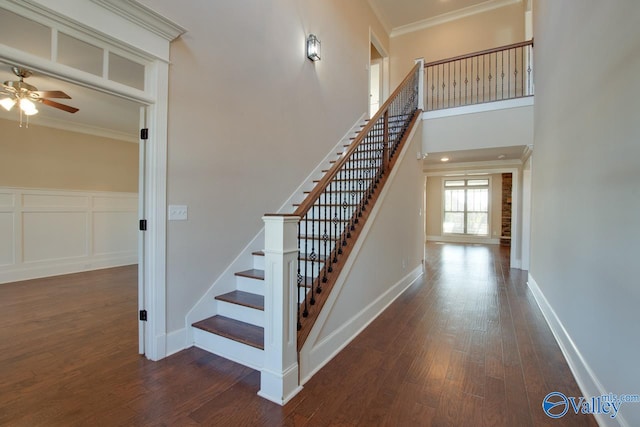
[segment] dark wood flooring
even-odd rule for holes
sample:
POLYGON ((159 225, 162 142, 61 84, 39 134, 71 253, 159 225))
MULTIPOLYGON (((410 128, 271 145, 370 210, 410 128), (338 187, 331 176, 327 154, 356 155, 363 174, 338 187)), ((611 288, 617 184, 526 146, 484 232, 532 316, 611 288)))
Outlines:
POLYGON ((583 415, 552 420, 542 412, 542 398, 552 390, 579 397, 581 393, 526 284, 526 272, 508 269, 508 254, 502 248, 471 245, 427 244, 427 275, 412 286, 359 336, 305 385, 303 391, 283 408, 258 397, 259 373, 193 347, 156 363, 137 355, 137 302, 136 267, 127 267, 0 285, 0 425, 15 426, 449 426, 596 426, 593 418, 583 415))

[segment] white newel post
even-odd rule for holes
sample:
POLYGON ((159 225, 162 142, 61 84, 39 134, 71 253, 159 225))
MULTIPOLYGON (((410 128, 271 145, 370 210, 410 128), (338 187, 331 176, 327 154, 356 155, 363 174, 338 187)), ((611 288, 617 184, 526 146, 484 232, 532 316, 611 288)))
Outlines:
POLYGON ((418 109, 425 111, 424 110, 425 93, 424 90, 424 62, 425 64, 424 58, 415 59, 415 63, 419 63, 420 65, 418 75, 418 109))
POLYGON ((265 299, 264 312, 265 316, 264 335, 264 364, 261 373, 261 387, 258 395, 281 405, 285 404, 300 391, 297 352, 297 308, 297 260, 298 256, 297 237, 299 217, 288 215, 269 215, 262 217, 265 224, 265 299))

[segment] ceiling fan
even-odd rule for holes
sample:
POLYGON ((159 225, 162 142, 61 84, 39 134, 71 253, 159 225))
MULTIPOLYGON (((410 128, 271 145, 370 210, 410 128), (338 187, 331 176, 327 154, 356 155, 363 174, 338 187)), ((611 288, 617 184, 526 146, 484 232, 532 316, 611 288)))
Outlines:
POLYGON ((5 81, 0 87, 0 94, 7 97, 0 100, 0 105, 9 112, 17 103, 20 109, 22 123, 22 113, 28 116, 33 115, 38 113, 35 103, 39 103, 71 113, 79 112, 78 108, 73 107, 53 101, 48 98, 56 98, 71 99, 71 97, 62 91, 39 91, 36 87, 25 82, 24 79, 31 76, 32 72, 24 68, 16 67, 12 67, 12 72, 20 79, 17 81, 5 81))

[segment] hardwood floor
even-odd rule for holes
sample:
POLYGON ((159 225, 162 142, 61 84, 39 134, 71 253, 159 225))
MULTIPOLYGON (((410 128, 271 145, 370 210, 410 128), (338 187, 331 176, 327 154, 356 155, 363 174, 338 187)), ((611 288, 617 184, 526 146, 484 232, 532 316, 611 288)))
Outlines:
POLYGON ((551 391, 559 391, 575 397, 581 394, 558 347, 526 285, 526 272, 508 269, 508 254, 499 247, 447 244, 427 244, 427 275, 412 286, 360 335, 304 386, 304 390, 283 408, 258 397, 259 373, 193 347, 159 362, 151 362, 137 355, 137 301, 136 267, 127 267, 0 285, 0 426, 210 426, 214 425, 235 426, 461 426, 580 426, 597 425, 591 416, 568 414, 554 421, 542 412, 542 398, 551 391))

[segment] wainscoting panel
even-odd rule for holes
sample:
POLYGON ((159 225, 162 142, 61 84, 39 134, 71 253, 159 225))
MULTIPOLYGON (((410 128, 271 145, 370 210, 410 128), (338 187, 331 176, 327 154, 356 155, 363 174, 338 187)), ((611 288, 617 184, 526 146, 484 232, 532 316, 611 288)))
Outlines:
POLYGON ((138 252, 137 247, 138 219, 137 209, 138 197, 137 193, 117 193, 14 188, 0 187, 0 283, 50 276, 137 263, 138 252))

